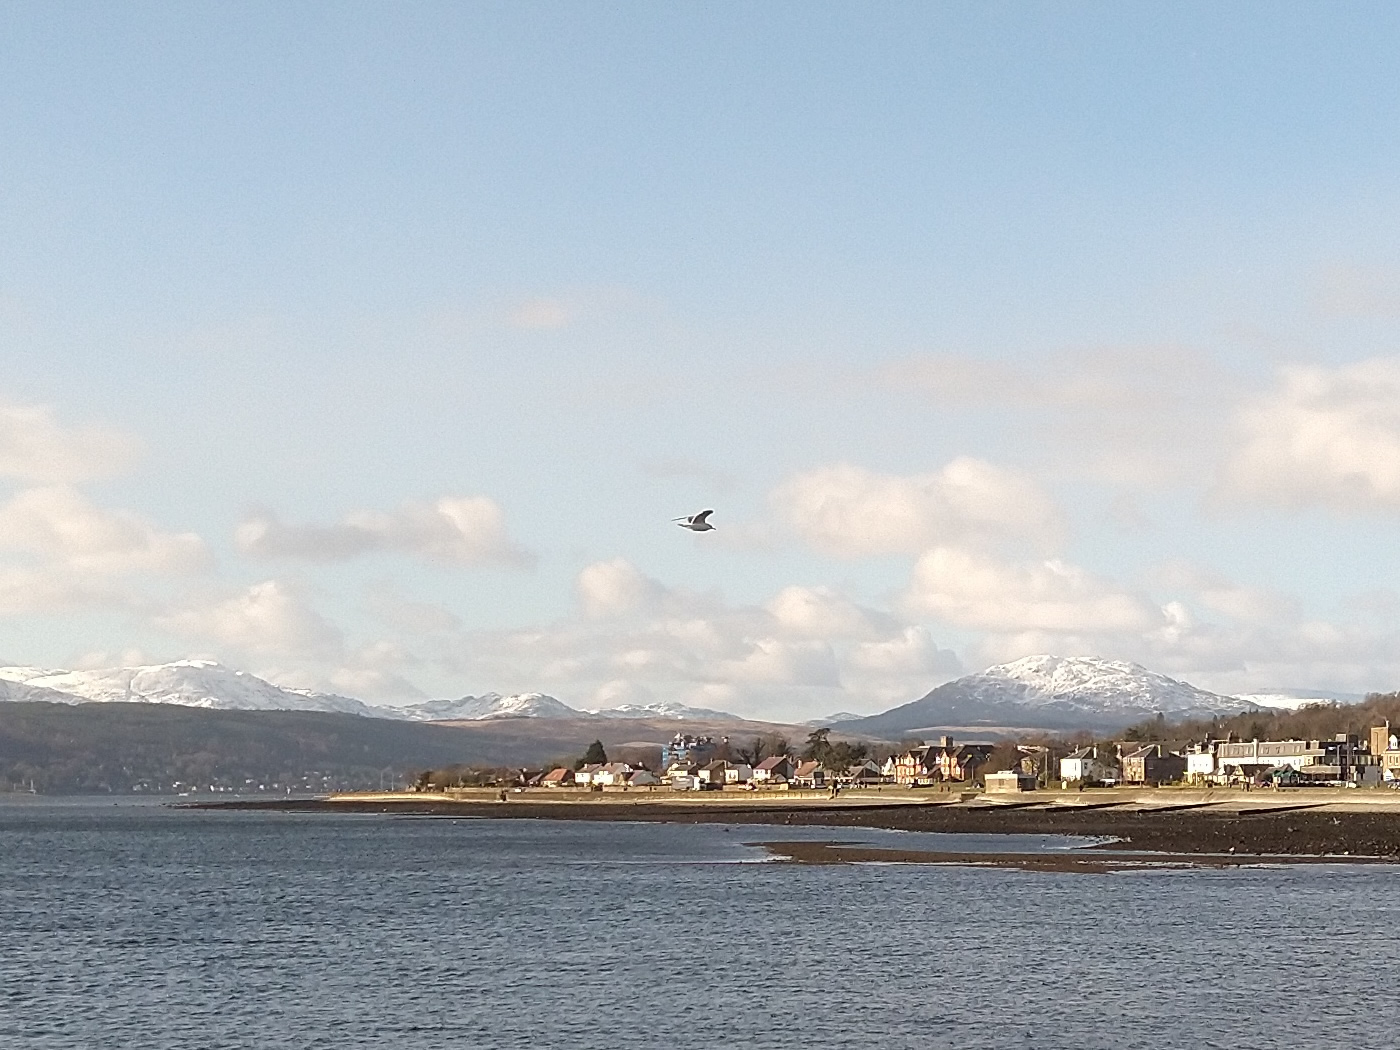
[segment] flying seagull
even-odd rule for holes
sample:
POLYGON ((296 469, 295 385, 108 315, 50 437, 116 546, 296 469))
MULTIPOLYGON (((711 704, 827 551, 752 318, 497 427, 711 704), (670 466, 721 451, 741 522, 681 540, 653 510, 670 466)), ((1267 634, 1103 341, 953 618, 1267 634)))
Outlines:
POLYGON ((714 526, 709 523, 707 519, 714 512, 711 508, 690 516, 673 519, 679 526, 697 532, 710 531, 714 530, 714 526))

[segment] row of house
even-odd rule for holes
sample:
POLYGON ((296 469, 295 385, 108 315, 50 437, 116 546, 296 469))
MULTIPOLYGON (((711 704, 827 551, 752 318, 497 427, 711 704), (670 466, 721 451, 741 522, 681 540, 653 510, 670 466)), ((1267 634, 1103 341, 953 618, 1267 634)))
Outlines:
POLYGON ((946 735, 934 743, 920 745, 879 763, 872 760, 838 768, 813 760, 800 760, 787 755, 772 756, 754 764, 710 757, 721 750, 721 743, 709 737, 677 736, 664 747, 662 771, 659 775, 624 762, 585 765, 577 770, 560 767, 527 779, 529 786, 615 788, 667 786, 682 790, 786 788, 822 789, 890 783, 911 787, 948 782, 970 782, 977 776, 996 745, 989 743, 958 743, 946 735))
POLYGON ((1163 743, 1118 745, 1112 759, 1096 747, 1081 748, 1060 759, 1060 780, 1069 783, 1115 783, 1160 784, 1182 782, 1198 785, 1222 785, 1247 782, 1346 784, 1400 782, 1400 737, 1388 723, 1372 728, 1366 741, 1353 734, 1340 733, 1331 739, 1241 740, 1233 738, 1208 740, 1175 748, 1163 743))
MULTIPOLYGON (((720 747, 712 738, 676 738, 667 749, 669 759, 660 774, 623 762, 586 765, 577 770, 557 768, 527 780, 531 786, 604 789, 668 787, 679 790, 786 788, 822 789, 887 783, 910 787, 983 780, 989 791, 1024 791, 1053 776, 1053 756, 1045 746, 1020 747, 1021 759, 1013 768, 982 775, 995 744, 956 741, 949 735, 894 755, 881 764, 870 760, 840 769, 779 754, 755 764, 711 757, 720 747)), ((1400 735, 1387 723, 1372 729, 1367 740, 1343 733, 1329 740, 1255 740, 1219 739, 1178 746, 1139 742, 1077 748, 1057 760, 1062 784, 1171 784, 1215 785, 1248 782, 1340 784, 1400 782, 1400 735)))

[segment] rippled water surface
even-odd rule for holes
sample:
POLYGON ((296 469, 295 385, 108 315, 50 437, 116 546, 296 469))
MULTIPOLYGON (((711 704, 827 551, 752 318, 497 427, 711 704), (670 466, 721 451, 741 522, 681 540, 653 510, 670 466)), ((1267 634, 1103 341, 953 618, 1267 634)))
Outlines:
POLYGON ((813 867, 768 862, 748 841, 817 837, 934 849, 1059 848, 1064 843, 811 829, 194 812, 143 806, 0 805, 0 1048, 132 1048, 217 1050, 495 1048, 942 1048, 1124 1050, 1170 1047, 1371 1047, 1396 1044, 1381 1037, 1399 983, 1400 869, 1337 866, 1084 875, 902 865, 813 867))

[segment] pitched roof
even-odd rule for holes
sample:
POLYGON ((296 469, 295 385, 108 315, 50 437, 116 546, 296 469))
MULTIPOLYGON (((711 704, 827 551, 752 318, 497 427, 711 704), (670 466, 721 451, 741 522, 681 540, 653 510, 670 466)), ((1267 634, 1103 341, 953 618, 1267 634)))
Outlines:
POLYGON ((755 768, 759 770, 771 771, 783 764, 789 762, 788 756, 772 756, 759 763, 755 768))
POLYGON ((797 777, 805 777, 813 775, 821 769, 821 763, 814 760, 812 761, 803 761, 797 768, 794 775, 797 777))
POLYGON ((565 767, 558 767, 541 776, 541 783, 550 783, 559 782, 573 777, 573 771, 565 767))

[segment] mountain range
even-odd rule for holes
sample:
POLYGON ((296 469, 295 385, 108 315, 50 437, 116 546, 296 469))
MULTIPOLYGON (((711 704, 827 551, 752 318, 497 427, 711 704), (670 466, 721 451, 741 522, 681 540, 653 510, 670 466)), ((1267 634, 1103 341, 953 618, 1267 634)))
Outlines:
POLYGON ((206 660, 184 660, 164 664, 75 671, 19 666, 0 667, 0 701, 44 701, 70 704, 125 702, 171 704, 217 710, 275 710, 349 714, 386 719, 416 721, 480 721, 500 718, 738 720, 736 715, 666 702, 588 711, 577 710, 552 697, 538 692, 503 696, 496 693, 450 699, 435 699, 404 706, 373 705, 339 694, 283 688, 249 673, 206 660))
MULTIPOLYGON (((807 724, 836 726, 842 735, 897 739, 939 729, 999 728, 1113 731, 1160 714, 1173 721, 1231 715, 1246 711, 1342 700, 1341 695, 1304 691, 1233 697, 1212 693, 1131 663, 1094 658, 1039 655, 1000 665, 941 685, 919 699, 876 715, 860 717, 845 713, 807 724)), ((137 702, 225 710, 275 710, 344 714, 414 722, 481 722, 498 719, 621 720, 738 722, 738 715, 667 702, 583 711, 542 693, 468 695, 455 699, 434 699, 403 706, 374 705, 339 694, 283 688, 249 673, 204 660, 185 660, 164 664, 77 671, 18 666, 0 667, 0 701, 44 701, 71 704, 99 702, 137 702)))

